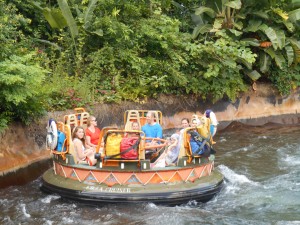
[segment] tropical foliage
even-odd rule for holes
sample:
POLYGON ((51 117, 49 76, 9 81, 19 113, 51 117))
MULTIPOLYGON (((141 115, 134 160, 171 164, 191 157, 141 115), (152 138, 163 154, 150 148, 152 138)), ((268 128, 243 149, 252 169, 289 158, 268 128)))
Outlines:
MULTIPOLYGON (((193 38, 203 40, 203 35, 209 33, 217 33, 226 30, 228 34, 232 36, 232 41, 238 40, 244 42, 250 46, 253 53, 257 54, 256 62, 251 66, 248 62, 240 61, 244 68, 243 72, 249 76, 254 81, 263 76, 268 77, 272 80, 277 80, 270 71, 277 73, 271 67, 277 66, 279 71, 285 71, 287 70, 292 71, 300 61, 299 49, 300 45, 299 38, 300 1, 277 1, 273 0, 267 1, 236 0, 232 1, 226 0, 219 1, 208 1, 203 5, 195 9, 194 20, 196 25, 193 31, 193 38)), ((282 89, 282 85, 276 82, 275 84, 283 93, 288 93, 291 89, 282 89)), ((297 86, 299 81, 296 78, 297 86)))
POLYGON ((43 103, 44 99, 43 93, 40 89, 40 87, 43 82, 46 71, 39 66, 39 53, 30 45, 34 44, 24 35, 20 28, 30 23, 30 20, 25 18, 21 15, 17 14, 16 8, 11 4, 6 4, 2 1, 0 1, 0 83, 0 131, 4 129, 11 120, 19 120, 26 123, 30 122, 34 116, 43 114, 44 108, 43 103))
POLYGON ((191 95, 214 101, 224 98, 235 100, 239 93, 246 90, 253 82, 262 81, 272 83, 283 95, 300 86, 299 72, 300 52, 300 0, 204 0, 200 1, 190 0, 175 1, 163 0, 46 0, 27 1, 17 0, 0 0, 0 90, 1 94, 0 129, 12 120, 28 121, 46 110, 61 110, 77 106, 85 106, 103 102, 119 102, 126 100, 141 102, 149 98, 155 98, 159 93, 178 95, 191 95))

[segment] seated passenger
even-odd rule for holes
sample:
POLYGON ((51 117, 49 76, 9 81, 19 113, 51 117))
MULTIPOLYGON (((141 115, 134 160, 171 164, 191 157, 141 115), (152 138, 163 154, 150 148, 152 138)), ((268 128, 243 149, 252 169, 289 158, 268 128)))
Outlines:
POLYGON ((176 133, 171 136, 171 144, 168 148, 166 152, 165 162, 166 166, 170 166, 175 165, 178 158, 180 147, 179 138, 180 140, 180 135, 176 133))
POLYGON ((122 139, 120 144, 121 158, 124 159, 137 159, 138 157, 138 150, 140 142, 140 132, 135 132, 133 131, 138 131, 140 130, 139 123, 135 121, 131 123, 131 128, 130 132, 125 133, 125 135, 122 139))
MULTIPOLYGON (((140 129, 139 123, 135 121, 131 123, 131 130, 135 130, 139 131, 140 129)), ((136 133, 129 133, 130 137, 135 137, 133 136, 139 137, 140 135, 140 133, 138 132, 136 133)))
POLYGON ((131 126, 130 132, 125 133, 124 137, 129 138, 133 137, 136 138, 140 137, 140 132, 131 132, 134 131, 140 131, 140 127, 138 122, 135 121, 130 124, 131 126))
POLYGON ((75 154, 77 154, 77 158, 79 161, 85 161, 91 166, 95 165, 97 161, 94 156, 95 152, 95 150, 90 148, 86 148, 85 145, 85 137, 84 128, 80 126, 77 126, 74 130, 72 136, 72 138, 74 145, 75 154))
POLYGON ((193 119, 192 122, 192 127, 194 127, 194 129, 189 131, 190 136, 191 135, 190 139, 190 143, 191 149, 193 154, 200 155, 204 153, 207 147, 207 145, 205 145, 206 141, 201 137, 197 131, 197 126, 199 126, 201 122, 200 121, 199 119, 193 119))
POLYGON ((218 122, 215 114, 213 111, 209 109, 210 110, 206 110, 205 112, 205 116, 210 119, 210 132, 213 137, 216 134, 218 122))
MULTIPOLYGON (((142 130, 145 134, 148 139, 148 137, 153 138, 160 138, 160 140, 163 136, 162 128, 160 124, 159 123, 155 121, 155 113, 150 111, 149 111, 146 116, 146 122, 147 122, 142 128, 142 130)), ((147 140, 148 144, 152 145, 160 142, 156 141, 153 141, 147 140)))
POLYGON ((189 128, 190 127, 189 120, 188 118, 183 118, 181 121, 181 125, 182 129, 180 130, 180 134, 182 134, 185 129, 185 128, 189 128))
POLYGON ((97 121, 95 117, 94 116, 90 116, 87 120, 87 127, 85 133, 86 131, 86 147, 92 147, 96 148, 98 145, 100 133, 101 132, 99 128, 97 126, 97 121))
POLYGON ((195 128, 196 130, 197 126, 201 125, 201 121, 197 118, 195 118, 192 120, 192 124, 191 127, 195 128))

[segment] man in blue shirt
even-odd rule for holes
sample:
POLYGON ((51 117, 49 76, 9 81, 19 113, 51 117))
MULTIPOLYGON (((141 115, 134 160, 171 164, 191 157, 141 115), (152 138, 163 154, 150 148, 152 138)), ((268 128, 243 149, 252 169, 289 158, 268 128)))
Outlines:
MULTIPOLYGON (((147 123, 142 127, 142 131, 145 133, 146 137, 157 138, 161 138, 162 140, 163 134, 163 133, 161 125, 157 122, 155 120, 155 113, 153 111, 149 111, 146 116, 146 121, 147 123)), ((149 142, 150 142, 150 140, 146 141, 149 142)))

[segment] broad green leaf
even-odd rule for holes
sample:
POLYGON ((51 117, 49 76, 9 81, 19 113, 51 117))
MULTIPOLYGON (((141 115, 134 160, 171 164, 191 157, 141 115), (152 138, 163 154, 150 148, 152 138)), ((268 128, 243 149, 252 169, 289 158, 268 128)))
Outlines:
POLYGON ((278 41, 278 45, 279 49, 283 49, 285 45, 286 37, 283 30, 277 30, 276 32, 278 41))
POLYGON ((239 12, 239 13, 235 15, 235 18, 241 19, 243 19, 241 20, 246 19, 246 15, 239 12))
POLYGON ((82 11, 78 8, 78 5, 75 5, 74 7, 76 12, 77 18, 78 19, 79 19, 82 24, 84 20, 84 15, 82 11))
POLYGON ((260 73, 255 70, 244 70, 245 73, 254 81, 255 81, 261 77, 260 73))
POLYGON ((236 23, 234 22, 233 21, 233 26, 239 30, 242 30, 243 26, 243 23, 241 21, 236 23))
POLYGON ((241 1, 239 0, 233 0, 235 1, 231 1, 229 2, 224 4, 224 5, 234 9, 240 9, 242 5, 241 1))
POLYGON ((41 6, 40 4, 42 4, 38 2, 34 2, 30 1, 30 4, 34 5, 35 7, 42 11, 45 9, 42 7, 41 6))
POLYGON ((300 49, 300 41, 297 40, 293 38, 288 38, 288 42, 289 40, 290 42, 294 48, 299 49, 300 49))
POLYGON ((250 32, 248 31, 252 32, 256 32, 259 28, 262 23, 262 21, 260 20, 251 20, 250 19, 249 24, 244 30, 246 32, 250 32))
POLYGON ((287 14, 289 14, 289 19, 291 22, 295 22, 299 20, 300 18, 300 8, 297 9, 292 11, 291 11, 287 14))
POLYGON ((269 48, 265 49, 264 51, 269 54, 272 59, 274 59, 276 55, 275 51, 273 50, 275 49, 269 48))
POLYGON ((56 48, 60 51, 63 49, 58 45, 55 43, 51 42, 47 40, 45 40, 33 38, 33 40, 38 41, 36 42, 40 42, 46 44, 47 44, 56 48))
POLYGON ((253 38, 244 38, 246 39, 241 39, 241 41, 246 43, 247 44, 251 46, 259 47, 260 45, 260 43, 257 39, 253 38))
POLYGON ((300 8, 300 0, 292 0, 290 6, 292 9, 299 8, 300 8))
POLYGON ((294 51, 294 62, 297 63, 295 64, 300 63, 300 41, 297 40, 293 38, 289 38, 288 40, 289 40, 294 51))
POLYGON ((287 56, 288 62, 288 66, 289 66, 293 63, 294 59, 295 56, 294 51, 292 47, 293 46, 288 45, 286 46, 285 47, 285 48, 287 56))
POLYGON ((279 45, 279 43, 277 42, 279 42, 276 31, 273 28, 269 27, 263 31, 265 32, 265 33, 269 39, 272 43, 274 49, 277 50, 277 49, 279 45))
POLYGON ((295 28, 292 22, 288 21, 283 21, 284 26, 285 25, 289 32, 294 32, 295 28))
POLYGON ((43 9, 43 14, 47 21, 50 25, 53 28, 62 29, 67 26, 67 23, 60 10, 55 8, 52 9, 46 8, 43 9))
POLYGON ((283 67, 283 65, 286 61, 284 57, 281 53, 277 54, 276 53, 275 61, 276 63, 279 67, 280 68, 282 69, 283 67))
POLYGON ((281 69, 283 68, 283 63, 284 65, 285 60, 284 56, 278 51, 275 52, 273 48, 268 48, 264 50, 264 51, 270 55, 272 59, 274 59, 278 67, 281 69))
POLYGON ((193 20, 194 24, 198 25, 203 24, 205 24, 201 15, 199 15, 191 14, 192 22, 193 20))
POLYGON ((268 13, 266 12, 261 11, 257 11, 252 13, 251 14, 264 19, 269 19, 268 13))
POLYGON ((296 52, 295 54, 295 58, 294 61, 296 64, 300 63, 300 52, 296 52))
POLYGON ((269 67, 271 63, 271 59, 269 55, 264 52, 263 51, 260 55, 259 62, 260 70, 262 73, 266 73, 269 69, 269 67))
POLYGON ((242 64, 248 68, 246 69, 250 69, 248 70, 252 69, 252 63, 251 63, 246 60, 242 58, 238 58, 237 61, 238 63, 242 64))
POLYGON ((260 30, 264 32, 265 32, 265 30, 269 28, 266 24, 262 24, 257 28, 260 30))
POLYGON ((286 12, 279 8, 271 8, 273 12, 280 16, 282 19, 286 21, 289 17, 287 12, 286 12))
POLYGON ((208 24, 203 24, 196 26, 193 31, 192 37, 193 39, 197 38, 199 34, 203 34, 208 32, 212 29, 212 25, 208 24))
POLYGON ((71 11, 67 2, 67 0, 57 0, 60 8, 64 17, 66 20, 70 30, 72 38, 74 39, 78 34, 78 28, 76 24, 75 20, 72 15, 71 11))
POLYGON ((209 17, 214 18, 215 18, 216 14, 214 10, 208 7, 200 6, 202 7, 200 7, 195 10, 195 14, 198 15, 202 15, 200 14, 206 13, 209 17))
POLYGON ((239 31, 238 31, 234 29, 230 29, 228 30, 236 36, 240 36, 244 33, 239 31))
POLYGON ((98 0, 90 0, 88 7, 85 11, 84 14, 84 27, 86 30, 90 26, 92 17, 93 17, 93 13, 96 7, 98 0))
POLYGON ((98 30, 91 32, 92 33, 97 35, 101 37, 103 36, 103 30, 102 29, 98 29, 98 30))

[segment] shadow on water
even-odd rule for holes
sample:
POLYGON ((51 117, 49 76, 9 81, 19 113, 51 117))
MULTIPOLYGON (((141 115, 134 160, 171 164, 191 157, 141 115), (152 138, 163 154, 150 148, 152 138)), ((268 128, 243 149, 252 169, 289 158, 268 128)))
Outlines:
POLYGON ((19 169, 13 172, 10 172, 4 175, 5 176, 0 176, 0 188, 5 188, 14 185, 23 185, 35 180, 39 177, 48 169, 52 166, 52 161, 49 159, 41 161, 37 162, 36 162, 26 167, 22 168, 19 169))

